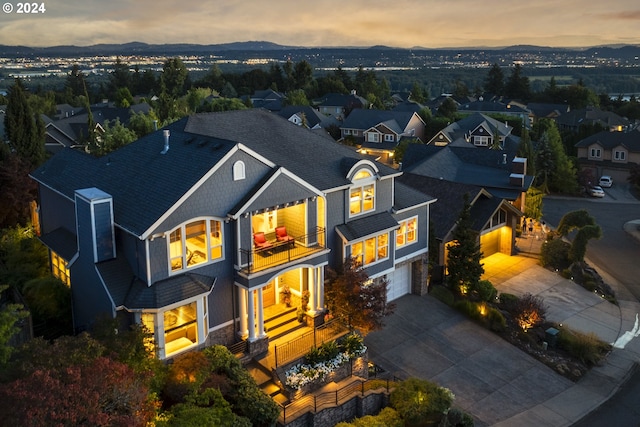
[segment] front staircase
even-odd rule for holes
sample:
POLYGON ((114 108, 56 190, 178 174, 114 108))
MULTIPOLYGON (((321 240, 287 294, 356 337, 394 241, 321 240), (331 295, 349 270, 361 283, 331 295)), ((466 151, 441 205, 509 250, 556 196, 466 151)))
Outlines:
POLYGON ((265 319, 264 328, 269 338, 270 343, 282 337, 307 326, 304 322, 299 322, 297 318, 297 309, 294 307, 289 307, 265 319))

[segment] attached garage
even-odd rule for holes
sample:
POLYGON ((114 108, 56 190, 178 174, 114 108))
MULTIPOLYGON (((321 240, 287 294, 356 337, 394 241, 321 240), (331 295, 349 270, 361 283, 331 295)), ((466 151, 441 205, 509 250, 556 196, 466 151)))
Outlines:
POLYGON ((511 246, 512 235, 511 230, 508 226, 503 226, 481 235, 480 242, 480 248, 484 258, 493 254, 501 252, 511 256, 511 246))
POLYGON ((394 272, 388 275, 387 301, 391 301, 399 298, 404 295, 411 293, 411 274, 410 263, 408 263, 397 266, 394 272))

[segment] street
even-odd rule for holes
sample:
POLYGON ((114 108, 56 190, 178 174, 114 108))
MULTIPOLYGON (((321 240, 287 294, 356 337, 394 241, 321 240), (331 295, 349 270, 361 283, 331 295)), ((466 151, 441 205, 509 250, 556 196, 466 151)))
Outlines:
MULTIPOLYGON (((556 197, 545 197, 543 204, 543 220, 555 228, 565 213, 580 209, 586 209, 602 229, 603 235, 602 239, 589 241, 587 251, 587 259, 601 274, 605 273, 614 279, 620 286, 615 287, 619 299, 640 299, 640 242, 626 232, 623 227, 629 221, 640 219, 640 202, 630 198, 623 191, 606 189, 607 194, 603 199, 556 197)), ((640 425, 640 412, 637 408, 637 400, 640 393, 640 372, 635 372, 620 390, 603 405, 574 425, 575 427, 622 425, 640 425)))

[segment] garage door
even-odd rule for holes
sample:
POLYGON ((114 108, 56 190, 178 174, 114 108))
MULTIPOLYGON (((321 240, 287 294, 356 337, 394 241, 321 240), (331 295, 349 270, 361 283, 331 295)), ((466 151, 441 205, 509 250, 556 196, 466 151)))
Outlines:
POLYGON ((393 273, 388 275, 389 281, 387 291, 387 301, 391 301, 405 295, 410 293, 411 287, 410 282, 411 284, 410 264, 405 264, 397 267, 393 273))

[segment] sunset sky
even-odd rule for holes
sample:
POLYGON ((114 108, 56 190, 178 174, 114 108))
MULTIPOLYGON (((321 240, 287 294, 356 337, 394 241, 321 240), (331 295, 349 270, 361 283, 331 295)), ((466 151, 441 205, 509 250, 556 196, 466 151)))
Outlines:
POLYGON ((134 41, 158 44, 171 43, 215 44, 228 42, 257 40, 295 46, 368 46, 380 44, 397 47, 473 47, 524 44, 567 47, 621 44, 640 44, 640 3, 636 0, 595 1, 591 0, 539 0, 535 1, 473 0, 296 0, 213 0, 90 0, 74 1, 50 0, 44 2, 46 12, 37 14, 17 14, 17 1, 2 0, 4 10, 0 14, 0 45, 47 46, 69 44, 83 46, 100 43, 124 43, 134 41), (14 10, 7 14, 7 4, 14 10))

